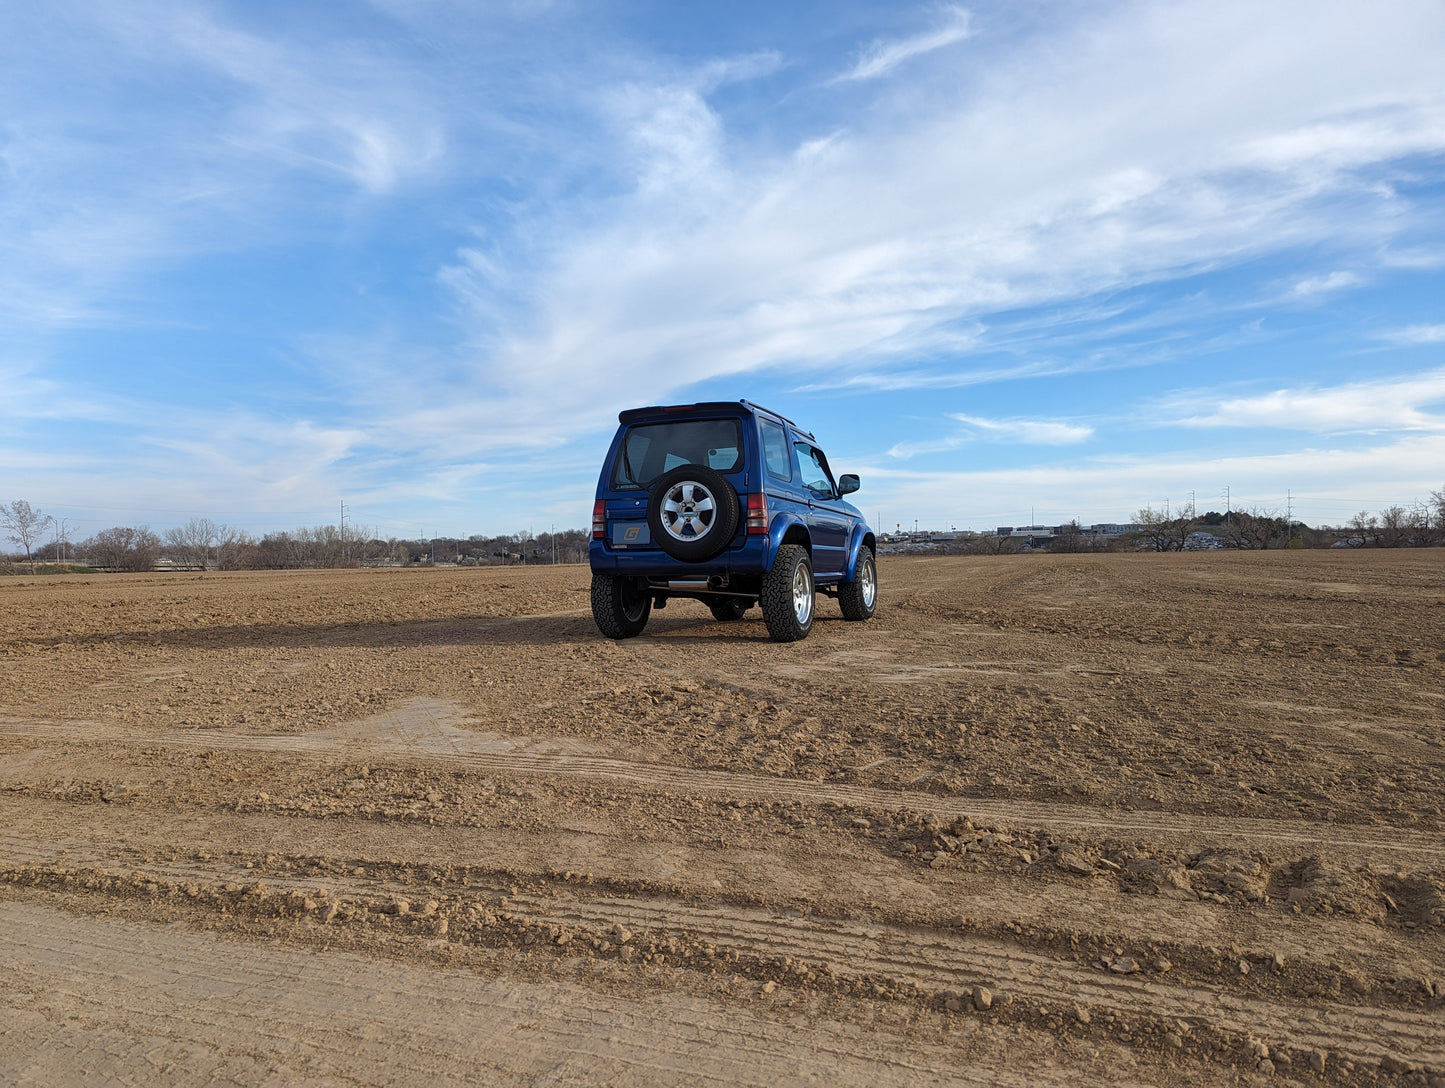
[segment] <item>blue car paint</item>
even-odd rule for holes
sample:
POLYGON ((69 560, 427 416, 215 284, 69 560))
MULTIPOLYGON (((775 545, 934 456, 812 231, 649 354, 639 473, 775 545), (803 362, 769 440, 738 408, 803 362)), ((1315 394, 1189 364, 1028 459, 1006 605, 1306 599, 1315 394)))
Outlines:
POLYGON ((619 425, 599 475, 596 498, 604 502, 606 530, 603 538, 590 541, 589 561, 592 571, 660 580, 703 577, 758 578, 770 570, 779 549, 788 539, 804 544, 815 560, 814 581, 820 589, 855 580, 863 547, 875 548, 875 535, 860 511, 837 494, 836 479, 831 479, 832 495, 822 495, 803 488, 797 442, 817 448, 814 436, 782 416, 745 401, 628 410, 619 414, 619 425), (616 461, 629 428, 636 424, 735 417, 743 422, 744 457, 738 471, 722 474, 737 493, 742 507, 739 528, 726 548, 709 560, 691 562, 675 559, 651 541, 632 549, 615 546, 614 522, 637 519, 646 526, 647 492, 635 490, 614 490, 611 486, 616 461), (793 480, 779 481, 765 466, 759 419, 783 427, 793 480), (746 534, 747 495, 761 491, 767 496, 769 519, 767 534, 746 534), (815 538, 815 528, 829 520, 840 544, 831 549, 839 560, 832 569, 817 569, 823 547, 815 538))

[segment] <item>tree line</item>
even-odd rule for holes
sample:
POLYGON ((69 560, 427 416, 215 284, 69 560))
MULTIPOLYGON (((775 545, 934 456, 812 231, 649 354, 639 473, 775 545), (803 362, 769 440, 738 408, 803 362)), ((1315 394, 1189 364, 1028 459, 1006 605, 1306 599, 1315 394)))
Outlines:
POLYGON ((151 571, 160 566, 201 570, 311 569, 444 563, 478 566, 549 563, 579 563, 586 560, 589 534, 580 528, 539 534, 524 532, 495 536, 415 538, 380 537, 365 527, 321 525, 259 535, 205 518, 192 518, 183 525, 158 533, 147 526, 116 526, 74 541, 65 522, 39 510, 23 499, 0 505, 0 532, 23 551, 23 560, 32 565, 44 561, 119 571, 151 571))
MULTIPOLYGON (((489 536, 382 539, 364 527, 324 525, 256 535, 206 518, 193 518, 160 534, 145 526, 108 528, 80 541, 71 541, 68 523, 17 499, 0 505, 0 533, 23 551, 24 561, 32 565, 44 559, 119 571, 150 571, 163 561, 174 567, 223 570, 332 568, 439 563, 485 566, 536 563, 580 563, 586 561, 589 533, 578 528, 535 535, 528 532, 489 536)), ((1222 547, 1247 550, 1292 547, 1421 547, 1445 545, 1445 490, 1442 486, 1424 502, 1407 507, 1392 505, 1376 513, 1361 511, 1342 526, 1313 527, 1258 506, 1245 510, 1197 514, 1190 507, 1177 516, 1146 506, 1135 514, 1136 533, 1106 541, 1091 536, 1075 523, 1061 527, 1047 545, 1051 551, 1072 552, 1126 548, 1162 551, 1186 551, 1204 532, 1222 547)), ((940 550, 990 554, 1022 547, 1017 538, 986 536, 946 546, 940 550)))
POLYGON ((1004 554, 1027 549, 1066 553, 1117 551, 1181 551, 1204 547, 1244 550, 1339 547, 1362 548, 1391 548, 1445 546, 1445 487, 1431 493, 1428 501, 1408 507, 1393 505, 1377 513, 1362 510, 1342 526, 1313 526, 1261 507, 1197 514, 1191 507, 1176 515, 1147 506, 1135 513, 1132 532, 1106 537, 1094 534, 1076 522, 1054 527, 1051 536, 1033 540, 1018 536, 990 534, 928 543, 932 554, 1004 554))
POLYGON ((1134 536, 1137 545, 1152 551, 1185 551, 1192 537, 1205 532, 1225 548, 1247 550, 1344 546, 1356 548, 1381 547, 1389 548, 1445 546, 1445 487, 1431 492, 1428 501, 1407 507, 1393 505, 1375 514, 1365 510, 1356 514, 1344 525, 1311 527, 1302 522, 1259 507, 1222 513, 1212 511, 1199 515, 1190 507, 1176 517, 1147 506, 1134 515, 1139 530, 1134 536))

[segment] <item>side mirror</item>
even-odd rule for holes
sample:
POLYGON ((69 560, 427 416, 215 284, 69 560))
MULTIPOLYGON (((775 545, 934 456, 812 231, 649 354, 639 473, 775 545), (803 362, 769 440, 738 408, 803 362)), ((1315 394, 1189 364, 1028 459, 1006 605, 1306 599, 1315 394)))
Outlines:
POLYGON ((840 496, 846 495, 859 490, 861 486, 860 478, 855 474, 843 474, 838 481, 838 491, 840 496))

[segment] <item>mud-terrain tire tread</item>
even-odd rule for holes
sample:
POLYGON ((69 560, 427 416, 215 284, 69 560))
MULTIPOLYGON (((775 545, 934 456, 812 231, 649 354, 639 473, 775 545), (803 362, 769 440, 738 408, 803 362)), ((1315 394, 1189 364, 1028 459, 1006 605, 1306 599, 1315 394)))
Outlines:
POLYGON ((762 608, 764 621, 772 640, 779 642, 798 641, 808 636, 816 609, 810 612, 808 625, 798 624, 793 604, 792 586, 794 573, 799 563, 806 563, 811 571, 811 562, 807 549, 800 545, 786 544, 779 547, 771 567, 763 579, 759 601, 762 608))
POLYGON ((841 583, 838 592, 838 599, 844 618, 849 621, 866 621, 875 614, 877 602, 877 584, 876 561, 872 550, 865 545, 861 550, 858 561, 857 576, 854 581, 841 583), (865 600, 862 572, 865 561, 873 564, 874 595, 871 604, 865 600))
POLYGON ((591 605, 595 622, 602 634, 611 639, 619 640, 636 636, 645 628, 651 609, 651 599, 643 593, 640 615, 629 616, 624 599, 628 579, 610 574, 593 573, 591 587, 591 605))
POLYGON ((741 619, 751 606, 751 602, 738 598, 723 598, 711 600, 707 602, 708 607, 715 619, 721 622, 733 622, 741 619))
POLYGON ((717 471, 702 465, 689 464, 680 466, 658 477, 649 490, 647 520, 653 542, 672 558, 686 562, 701 562, 713 558, 729 545, 737 531, 741 517, 741 506, 737 493, 730 483, 717 471), (714 518, 707 532, 697 540, 680 541, 670 535, 663 526, 661 518, 661 504, 668 490, 678 483, 687 480, 703 485, 715 498, 714 518))

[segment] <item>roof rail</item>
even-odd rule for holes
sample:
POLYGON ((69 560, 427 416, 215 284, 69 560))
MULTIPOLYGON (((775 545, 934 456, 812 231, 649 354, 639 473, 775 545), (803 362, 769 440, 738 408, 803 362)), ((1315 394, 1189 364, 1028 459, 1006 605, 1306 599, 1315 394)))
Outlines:
POLYGON ((811 440, 816 441, 812 433, 805 431, 793 420, 773 410, 745 399, 740 399, 740 403, 752 409, 765 412, 785 422, 801 435, 811 440))

